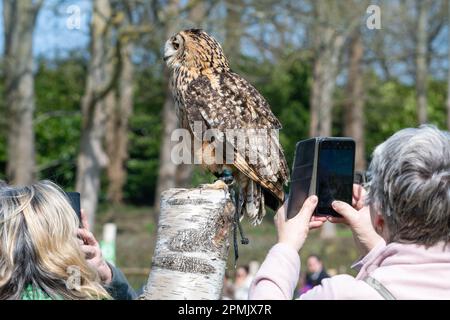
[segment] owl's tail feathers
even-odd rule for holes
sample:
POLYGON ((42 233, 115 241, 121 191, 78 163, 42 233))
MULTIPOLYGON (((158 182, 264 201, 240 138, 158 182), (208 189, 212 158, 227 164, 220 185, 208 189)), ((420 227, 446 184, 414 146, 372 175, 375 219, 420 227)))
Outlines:
POLYGON ((248 183, 245 187, 240 189, 240 199, 243 199, 238 203, 242 204, 241 219, 244 214, 249 218, 252 225, 259 225, 266 213, 265 209, 264 198, 261 186, 249 179, 248 183))

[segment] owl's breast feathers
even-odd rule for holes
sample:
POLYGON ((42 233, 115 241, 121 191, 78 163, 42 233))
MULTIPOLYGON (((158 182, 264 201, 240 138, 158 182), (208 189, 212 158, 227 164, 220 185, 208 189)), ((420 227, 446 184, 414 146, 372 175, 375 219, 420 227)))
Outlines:
POLYGON ((233 72, 223 72, 218 74, 208 73, 188 77, 186 73, 175 75, 173 83, 175 99, 180 109, 180 124, 195 134, 193 126, 195 121, 201 121, 203 129, 216 129, 224 134, 226 144, 234 149, 234 165, 236 169, 271 193, 280 202, 284 201, 284 193, 283 186, 288 182, 288 169, 281 145, 278 140, 278 135, 274 136, 272 134, 282 127, 279 121, 272 112, 269 105, 259 92, 244 79, 233 72), (234 137, 230 137, 225 134, 227 129, 243 129, 244 134, 252 129, 258 129, 267 130, 272 147, 269 153, 260 152, 259 146, 247 139, 247 152, 243 152, 238 148, 234 137), (257 159, 256 163, 252 162, 249 156, 252 152, 257 159))

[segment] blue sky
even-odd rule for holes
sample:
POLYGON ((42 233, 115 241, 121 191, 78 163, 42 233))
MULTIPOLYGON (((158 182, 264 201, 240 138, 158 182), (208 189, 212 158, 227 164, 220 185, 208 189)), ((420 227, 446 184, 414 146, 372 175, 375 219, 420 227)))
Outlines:
MULTIPOLYGON (((35 56, 42 56, 51 57, 62 56, 69 51, 79 49, 84 49, 88 45, 89 39, 89 24, 91 8, 91 1, 86 0, 70 1, 46 0, 38 16, 33 42, 33 48, 35 56), (70 30, 66 24, 71 15, 67 11, 70 5, 77 5, 80 9, 80 29, 76 29, 70 30)), ((3 14, 0 14, 0 51, 3 52, 4 46, 4 37, 3 14)), ((3 13, 3 8, 2 1, 0 1, 0 12, 3 13)))

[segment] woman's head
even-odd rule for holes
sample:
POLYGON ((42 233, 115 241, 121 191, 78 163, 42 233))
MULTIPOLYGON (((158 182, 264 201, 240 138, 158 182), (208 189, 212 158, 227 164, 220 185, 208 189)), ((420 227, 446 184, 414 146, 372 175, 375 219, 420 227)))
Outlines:
POLYGON ((416 129, 410 128, 399 131, 375 149, 369 170, 370 178, 368 199, 373 219, 380 213, 388 231, 388 241, 420 244, 430 246, 442 241, 446 243, 450 241, 450 134, 431 126, 422 126, 416 129))
POLYGON ((41 289, 54 298, 72 299, 93 298, 103 298, 108 296, 106 292, 100 285, 97 273, 89 267, 80 248, 76 235, 79 223, 78 219, 63 192, 53 183, 46 181, 29 186, 23 187, 0 187, 0 299, 18 299, 28 285, 41 289))

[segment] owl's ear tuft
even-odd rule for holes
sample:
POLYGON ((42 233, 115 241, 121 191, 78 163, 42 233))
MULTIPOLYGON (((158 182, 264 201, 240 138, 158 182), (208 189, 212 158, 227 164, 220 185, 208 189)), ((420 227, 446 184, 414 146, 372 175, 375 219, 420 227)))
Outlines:
POLYGON ((202 29, 198 28, 194 28, 190 29, 184 31, 187 33, 190 33, 195 35, 199 35, 203 33, 204 31, 202 29))

